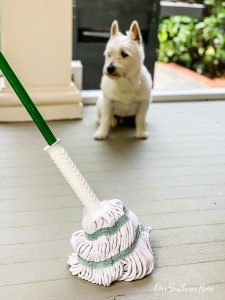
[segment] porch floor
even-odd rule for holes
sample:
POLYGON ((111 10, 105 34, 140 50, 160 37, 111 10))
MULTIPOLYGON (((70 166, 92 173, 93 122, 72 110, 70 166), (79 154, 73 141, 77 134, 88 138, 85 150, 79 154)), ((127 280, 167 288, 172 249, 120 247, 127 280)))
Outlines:
POLYGON ((152 103, 148 118, 150 137, 147 141, 139 141, 134 138, 134 129, 122 127, 114 130, 108 140, 103 142, 93 141, 92 136, 96 127, 94 106, 85 107, 83 121, 70 121, 48 122, 56 135, 61 138, 66 149, 96 193, 101 199, 116 198, 123 200, 127 207, 135 211, 142 223, 152 227, 151 241, 156 261, 156 267, 152 275, 142 280, 129 283, 123 282, 115 283, 109 288, 94 285, 70 275, 66 263, 67 257, 72 251, 69 241, 72 232, 81 228, 82 206, 49 158, 41 149, 46 145, 33 123, 0 124, 1 145, 0 150, 0 270, 0 296, 2 300, 15 299, 19 300, 48 299, 58 300, 145 299, 175 300, 192 299, 205 300, 212 299, 225 300, 225 138, 225 102, 214 102, 152 103))

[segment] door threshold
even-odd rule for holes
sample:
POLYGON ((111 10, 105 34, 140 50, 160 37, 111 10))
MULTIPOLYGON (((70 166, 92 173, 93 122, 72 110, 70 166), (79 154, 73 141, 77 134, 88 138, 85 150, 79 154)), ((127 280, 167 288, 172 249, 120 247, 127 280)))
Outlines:
MULTIPOLYGON (((153 102, 166 102, 189 101, 204 101, 221 100, 225 100, 225 88, 200 88, 202 89, 198 89, 176 90, 165 90, 153 89, 152 94, 153 102)), ((101 92, 100 90, 82 90, 81 92, 84 104, 90 105, 92 104, 96 104, 96 102, 101 92)))

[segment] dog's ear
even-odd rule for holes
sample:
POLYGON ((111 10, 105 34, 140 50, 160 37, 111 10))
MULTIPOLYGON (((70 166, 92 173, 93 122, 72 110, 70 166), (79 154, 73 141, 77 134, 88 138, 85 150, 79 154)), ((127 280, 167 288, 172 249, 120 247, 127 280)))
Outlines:
POLYGON ((137 21, 133 21, 130 27, 129 34, 130 37, 134 40, 140 44, 142 43, 142 38, 140 29, 137 21))
POLYGON ((118 22, 117 20, 114 20, 111 26, 111 37, 118 35, 119 31, 119 27, 118 22))

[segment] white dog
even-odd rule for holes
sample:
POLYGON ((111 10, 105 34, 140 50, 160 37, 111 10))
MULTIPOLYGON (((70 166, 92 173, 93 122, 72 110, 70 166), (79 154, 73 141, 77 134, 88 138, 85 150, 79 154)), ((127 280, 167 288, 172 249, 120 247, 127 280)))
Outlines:
POLYGON ((142 39, 138 23, 135 21, 131 24, 130 28, 126 35, 119 32, 118 22, 114 21, 111 26, 111 36, 108 42, 104 53, 105 57, 105 62, 103 70, 103 75, 101 85, 102 94, 97 101, 97 115, 99 126, 94 135, 94 139, 101 140, 107 138, 109 133, 110 126, 115 127, 117 123, 115 116, 124 117, 131 116, 135 116, 136 132, 136 137, 142 139, 148 138, 145 121, 147 111, 150 103, 152 83, 151 77, 145 66, 143 65, 144 57, 144 52, 142 43, 142 39))

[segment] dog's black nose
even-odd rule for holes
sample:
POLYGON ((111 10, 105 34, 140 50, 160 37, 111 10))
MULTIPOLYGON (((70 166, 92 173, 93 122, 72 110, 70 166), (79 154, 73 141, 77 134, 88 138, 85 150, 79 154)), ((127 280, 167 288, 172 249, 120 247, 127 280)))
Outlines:
POLYGON ((107 67, 107 71, 109 74, 113 74, 114 70, 115 72, 115 67, 111 64, 107 67))

